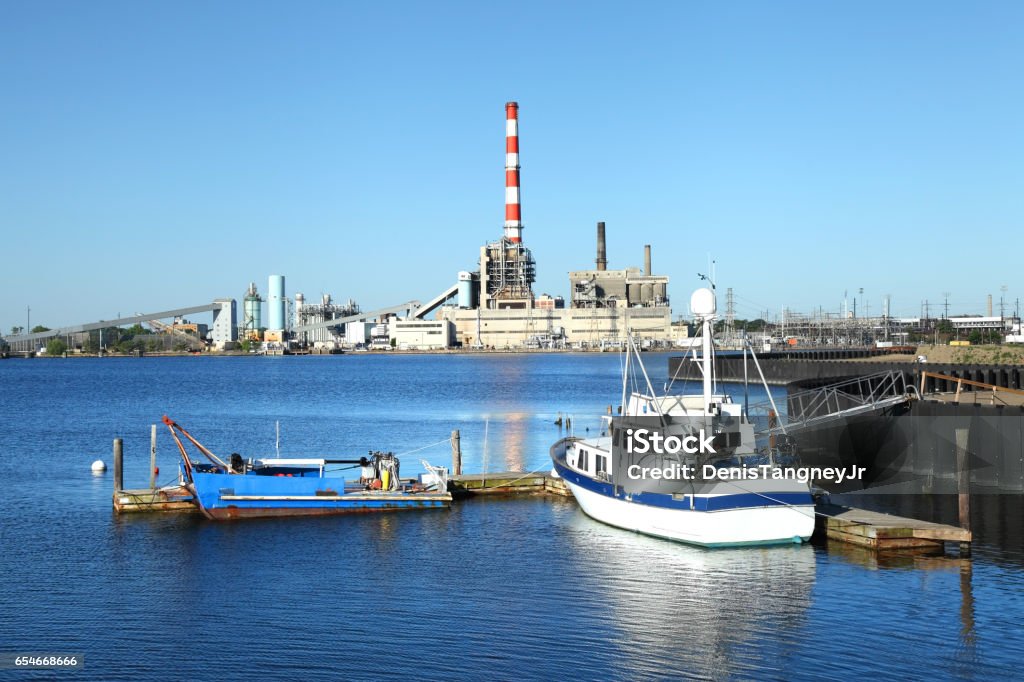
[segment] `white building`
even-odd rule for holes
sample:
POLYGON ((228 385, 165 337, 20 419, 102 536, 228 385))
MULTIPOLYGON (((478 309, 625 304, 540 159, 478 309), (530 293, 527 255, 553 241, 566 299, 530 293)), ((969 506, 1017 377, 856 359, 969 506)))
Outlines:
POLYGON ((389 326, 389 335, 394 341, 396 347, 401 350, 436 350, 448 348, 455 344, 454 325, 446 320, 423 320, 393 319, 389 326))
POLYGON ((236 343, 238 338, 236 316, 236 299, 217 299, 213 302, 221 306, 213 311, 213 321, 211 335, 212 344, 214 348, 222 350, 229 349, 236 343))

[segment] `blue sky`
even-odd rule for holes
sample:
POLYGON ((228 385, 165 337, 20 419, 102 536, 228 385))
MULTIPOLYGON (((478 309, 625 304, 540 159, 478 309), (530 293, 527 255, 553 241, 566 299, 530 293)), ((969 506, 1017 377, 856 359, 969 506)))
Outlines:
POLYGON ((839 311, 844 291, 865 290, 859 309, 878 312, 884 294, 893 295, 893 314, 916 315, 926 297, 934 304, 949 290, 952 312, 983 312, 986 294, 1022 297, 1024 150, 1024 5, 1019 3, 881 2, 451 3, 235 2, 1 2, 0 7, 0 330, 24 323, 27 305, 33 322, 55 326, 242 296, 250 279, 265 293, 268 274, 286 274, 288 295, 352 297, 366 309, 434 295, 475 263, 481 243, 501 236, 504 212, 504 102, 519 101, 524 239, 538 262, 537 292, 567 295, 567 271, 593 266, 595 221, 607 222, 610 268, 641 264, 643 243, 653 244, 655 271, 670 275, 675 313, 682 313, 710 254, 717 260, 718 286, 734 288, 740 318, 782 309, 839 311))

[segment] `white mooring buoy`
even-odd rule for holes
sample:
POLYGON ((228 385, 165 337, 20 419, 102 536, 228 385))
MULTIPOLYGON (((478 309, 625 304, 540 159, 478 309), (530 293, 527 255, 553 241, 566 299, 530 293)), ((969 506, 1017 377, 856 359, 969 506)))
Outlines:
POLYGON ((92 472, 96 473, 100 473, 106 471, 106 466, 103 460, 97 460, 92 463, 91 468, 92 472))

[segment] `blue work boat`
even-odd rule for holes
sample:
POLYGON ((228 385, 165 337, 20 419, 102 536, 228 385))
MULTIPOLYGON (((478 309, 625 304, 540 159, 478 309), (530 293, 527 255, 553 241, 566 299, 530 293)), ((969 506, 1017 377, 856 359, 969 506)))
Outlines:
POLYGON ((367 512, 449 508, 452 498, 447 489, 447 470, 428 466, 429 475, 422 482, 403 482, 399 477, 399 460, 392 453, 374 452, 358 459, 296 458, 245 459, 236 453, 225 462, 200 443, 176 422, 165 416, 162 421, 169 428, 182 456, 181 471, 183 481, 204 515, 213 520, 266 517, 320 515, 367 512), (188 455, 178 433, 192 443, 208 461, 193 461, 188 455), (347 465, 349 470, 359 470, 359 479, 351 481, 338 475, 338 465, 347 465))

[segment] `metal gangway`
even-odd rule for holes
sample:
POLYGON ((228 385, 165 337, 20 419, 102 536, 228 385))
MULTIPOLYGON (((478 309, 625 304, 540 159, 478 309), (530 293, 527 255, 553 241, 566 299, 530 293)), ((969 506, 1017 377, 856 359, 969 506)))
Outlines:
POLYGON ((748 412, 749 418, 756 424, 758 436, 782 433, 790 434, 805 428, 815 427, 907 403, 921 397, 916 387, 902 370, 889 370, 844 380, 823 386, 792 393, 787 396, 787 410, 782 414, 777 414, 771 401, 749 405, 748 412))

